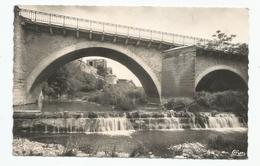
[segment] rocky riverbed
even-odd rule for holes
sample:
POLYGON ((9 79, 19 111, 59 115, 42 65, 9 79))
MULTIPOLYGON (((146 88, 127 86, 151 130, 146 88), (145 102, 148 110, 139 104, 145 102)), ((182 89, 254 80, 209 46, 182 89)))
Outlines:
POLYGON ((241 152, 238 150, 234 150, 230 153, 226 151, 223 151, 208 149, 206 145, 197 142, 195 143, 186 143, 172 146, 168 149, 172 152, 174 158, 179 159, 185 159, 189 158, 194 159, 243 159, 247 158, 246 154, 245 152, 241 152))
POLYGON ((23 138, 15 138, 13 141, 13 155, 16 156, 47 156, 51 157, 58 156, 69 156, 88 157, 129 157, 129 153, 117 152, 97 151, 97 152, 89 154, 81 151, 76 148, 68 148, 63 146, 59 144, 50 144, 42 143, 34 141, 30 141, 29 139, 23 138))
MULTIPOLYGON (((128 153, 112 151, 111 152, 103 151, 92 152, 89 154, 81 151, 77 149, 70 149, 58 144, 49 144, 32 141, 25 138, 15 138, 13 142, 13 155, 18 156, 74 156, 97 157, 130 157, 153 158, 157 158, 161 156, 156 156, 151 152, 144 154, 141 152, 135 153, 139 155, 132 156, 128 153)), ((188 143, 173 145, 168 148, 169 156, 176 159, 247 159, 246 153, 242 152, 238 150, 234 150, 230 153, 226 151, 223 151, 208 149, 206 145, 197 142, 193 143, 188 143)))
POLYGON ((57 144, 49 144, 32 141, 29 140, 24 138, 15 138, 13 141, 13 155, 18 156, 61 156, 69 155, 74 156, 88 156, 88 154, 84 153, 81 151, 73 149, 69 149, 61 145, 57 144))
POLYGON ((17 138, 13 140, 13 155, 18 156, 58 156, 62 154, 65 150, 65 147, 61 145, 57 144, 49 144, 41 143, 22 138, 17 138))

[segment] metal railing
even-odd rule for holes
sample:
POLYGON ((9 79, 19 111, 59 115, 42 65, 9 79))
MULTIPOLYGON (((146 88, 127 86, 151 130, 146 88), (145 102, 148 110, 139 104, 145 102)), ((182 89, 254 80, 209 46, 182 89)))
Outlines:
POLYGON ((165 32, 146 29, 116 24, 85 19, 74 17, 55 14, 25 9, 19 9, 19 16, 26 18, 33 22, 53 25, 77 29, 77 30, 81 29, 95 32, 99 32, 105 34, 119 35, 129 37, 142 39, 146 40, 155 41, 165 42, 170 44, 187 45, 195 45, 199 43, 204 44, 211 40, 206 39, 177 34, 165 32))

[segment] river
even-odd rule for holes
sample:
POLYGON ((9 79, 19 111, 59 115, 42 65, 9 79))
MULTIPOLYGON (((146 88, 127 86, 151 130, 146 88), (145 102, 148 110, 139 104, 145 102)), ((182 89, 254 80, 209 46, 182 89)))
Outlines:
MULTIPOLYGON (((170 110, 166 111, 152 111, 138 110, 127 112, 116 110, 112 108, 102 109, 101 106, 91 103, 74 101, 76 102, 63 102, 45 103, 42 108, 42 112, 30 113, 26 113, 18 112, 14 114, 14 137, 22 137, 34 141, 45 143, 53 143, 62 145, 66 147, 71 146, 75 147, 85 153, 90 153, 94 156, 99 156, 99 153, 110 153, 114 151, 127 154, 125 157, 137 156, 135 153, 150 153, 158 157, 169 157, 169 147, 175 145, 187 143, 200 143, 206 146, 210 140, 213 140, 219 136, 223 139, 219 146, 220 150, 230 152, 235 149, 245 152, 247 152, 247 124, 239 117, 231 113, 215 113, 203 112, 196 114, 182 111, 178 112, 170 110), (98 111, 95 107, 99 107, 98 111)), ((37 106, 27 106, 26 110, 34 110, 37 106)), ((22 108, 16 107, 16 111, 22 108)))

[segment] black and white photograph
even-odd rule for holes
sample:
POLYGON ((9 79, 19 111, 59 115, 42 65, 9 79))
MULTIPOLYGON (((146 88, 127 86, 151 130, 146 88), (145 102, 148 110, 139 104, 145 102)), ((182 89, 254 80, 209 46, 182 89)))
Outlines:
POLYGON ((38 166, 55 165, 67 166, 71 165, 134 166, 132 165, 151 166, 161 165, 202 166, 234 165, 238 166, 255 165, 260 162, 259 105, 260 91, 259 36, 260 22, 258 21, 260 14, 257 1, 207 0, 194 1, 190 0, 131 1, 105 0, 54 0, 50 1, 14 0, 1 2, 0 9, 1 26, 0 31, 0 77, 1 106, 0 113, 0 165, 38 166))
POLYGON ((247 8, 181 7, 129 6, 95 6, 41 5, 14 5, 13 10, 14 17, 13 24, 14 57, 13 62, 13 132, 12 155, 17 156, 44 156, 49 157, 64 156, 122 158, 153 158, 247 160, 248 156, 248 82, 249 12, 247 8))

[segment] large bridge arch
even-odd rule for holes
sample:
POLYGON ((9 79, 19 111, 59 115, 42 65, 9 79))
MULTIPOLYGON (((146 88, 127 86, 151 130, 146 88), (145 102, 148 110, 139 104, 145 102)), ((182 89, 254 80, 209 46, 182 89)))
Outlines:
MULTIPOLYGON (((210 67, 209 67, 199 74, 195 79, 195 85, 194 87, 196 92, 199 88, 200 89, 199 87, 203 80, 205 80, 206 77, 213 74, 217 72, 223 72, 227 73, 231 76, 237 79, 237 82, 238 80, 242 87, 241 91, 242 90, 247 89, 247 77, 240 71, 232 67, 225 65, 218 65, 210 67)), ((226 81, 222 79, 221 79, 221 81, 226 81)))
POLYGON ((125 66, 137 76, 143 86, 149 101, 153 102, 160 103, 161 89, 160 83, 158 79, 149 66, 142 60, 130 50, 113 44, 107 43, 103 43, 99 44, 87 42, 82 42, 64 48, 60 50, 46 56, 32 71, 29 75, 26 80, 27 84, 26 89, 28 94, 32 97, 36 97, 39 93, 39 88, 36 87, 40 85, 41 81, 42 82, 48 78, 53 70, 53 69, 63 65, 69 62, 82 57, 95 56, 99 56, 109 58, 113 60, 117 61, 125 66))

